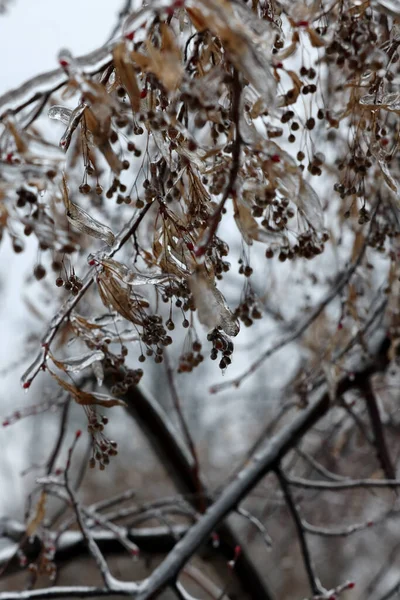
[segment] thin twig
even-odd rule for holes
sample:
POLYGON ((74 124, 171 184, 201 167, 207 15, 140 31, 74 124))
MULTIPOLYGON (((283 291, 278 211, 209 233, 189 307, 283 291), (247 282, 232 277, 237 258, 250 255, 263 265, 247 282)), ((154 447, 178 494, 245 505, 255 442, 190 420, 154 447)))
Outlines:
POLYGON ((296 451, 307 463, 321 475, 332 481, 344 481, 348 480, 348 478, 331 472, 322 465, 313 457, 309 454, 305 452, 298 447, 296 451))
POLYGON ((339 491, 357 488, 396 488, 400 487, 400 480, 386 480, 364 479, 340 481, 329 481, 331 482, 310 480, 297 477, 287 477, 287 481, 292 485, 308 489, 335 491, 339 491))
MULTIPOLYGON (((29 387, 34 379, 45 364, 50 346, 63 322, 66 320, 93 283, 96 276, 96 267, 92 266, 87 272, 82 281, 82 287, 79 291, 76 296, 70 296, 58 310, 56 315, 53 319, 48 330, 42 339, 41 345, 42 347, 35 359, 26 371, 22 377, 23 384, 25 388, 29 387)), ((122 229, 116 237, 112 248, 104 253, 104 258, 112 258, 123 246, 131 237, 137 229, 150 208, 152 204, 150 203, 143 208, 138 216, 133 217, 128 225, 122 229)))
POLYGON ((196 256, 203 256, 217 231, 221 216, 227 200, 231 195, 236 198, 236 181, 239 173, 240 165, 240 156, 242 144, 242 139, 240 131, 240 102, 242 89, 240 81, 240 76, 238 70, 233 68, 232 91, 232 121, 235 127, 235 139, 232 146, 232 160, 228 183, 227 184, 222 198, 216 210, 210 219, 210 226, 203 242, 198 247, 196 251, 196 256))
POLYGON ((307 543, 305 529, 294 499, 287 480, 279 466, 275 471, 281 487, 286 504, 294 522, 301 550, 302 555, 310 586, 313 595, 324 593, 325 591, 320 582, 315 572, 309 548, 307 543))
POLYGON ((292 327, 289 327, 287 333, 283 335, 281 339, 262 353, 256 361, 242 373, 234 379, 215 385, 210 388, 210 393, 217 393, 229 387, 239 387, 240 384, 257 370, 262 364, 279 350, 302 336, 330 303, 336 298, 348 283, 361 263, 364 256, 370 235, 373 227, 380 202, 379 198, 371 214, 371 219, 368 233, 357 257, 352 264, 338 275, 335 285, 329 290, 325 296, 311 312, 309 316, 300 323, 294 322, 292 327))
POLYGON ((64 439, 66 431, 66 426, 68 418, 68 414, 70 405, 70 397, 68 396, 65 401, 63 407, 61 415, 59 431, 56 440, 55 445, 47 463, 47 475, 49 475, 52 471, 55 463, 59 454, 60 449, 64 439))
POLYGON ((68 453, 67 465, 64 471, 64 479, 65 487, 75 513, 78 525, 85 540, 91 555, 92 555, 101 573, 106 588, 111 589, 112 587, 112 577, 107 564, 99 548, 85 524, 83 515, 82 515, 80 507, 69 482, 69 472, 73 451, 81 433, 78 431, 73 443, 68 453))
POLYGON ((196 447, 192 436, 182 410, 181 403, 175 383, 174 376, 170 363, 168 353, 164 351, 164 360, 166 367, 166 372, 173 402, 183 434, 193 459, 193 471, 194 477, 197 483, 199 496, 198 499, 200 512, 204 512, 206 507, 204 495, 201 493, 203 490, 200 478, 200 466, 196 447))
POLYGON ((375 395, 372 388, 371 382, 368 379, 361 383, 360 388, 359 388, 365 399, 371 426, 374 436, 374 443, 376 448, 378 460, 387 479, 394 480, 396 479, 396 470, 391 459, 380 414, 380 412, 375 395))

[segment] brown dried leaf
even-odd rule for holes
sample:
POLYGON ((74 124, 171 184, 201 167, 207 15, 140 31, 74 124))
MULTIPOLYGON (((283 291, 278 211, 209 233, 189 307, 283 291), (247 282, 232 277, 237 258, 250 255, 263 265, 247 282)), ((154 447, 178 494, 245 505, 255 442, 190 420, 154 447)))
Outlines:
POLYGON ((71 394, 71 395, 78 404, 83 405, 97 405, 109 408, 115 406, 126 406, 126 403, 121 400, 108 395, 94 392, 88 392, 78 389, 75 385, 64 380, 55 373, 49 369, 48 370, 51 375, 64 390, 71 394))
POLYGON ((114 59, 114 64, 118 76, 122 84, 127 91, 131 104, 133 112, 135 113, 140 111, 140 93, 133 65, 127 52, 125 43, 121 42, 114 47, 113 55, 114 59))
POLYGON ((323 211, 320 200, 317 194, 310 184, 301 177, 299 191, 297 198, 294 200, 299 210, 311 226, 317 231, 321 231, 324 227, 323 211))
POLYGON ((6 125, 14 139, 18 153, 25 154, 28 148, 26 140, 24 138, 24 134, 20 131, 18 129, 15 123, 10 119, 8 119, 6 125))
POLYGON ((84 210, 70 200, 65 176, 63 176, 63 181, 62 190, 64 203, 68 220, 76 229, 93 237, 102 240, 110 246, 112 246, 115 240, 115 236, 109 227, 105 225, 93 218, 84 210))
POLYGON ((293 88, 288 91, 292 92, 288 95, 287 93, 280 97, 278 104, 280 107, 292 105, 296 102, 298 98, 302 87, 302 83, 300 79, 297 74, 293 71, 287 71, 287 73, 291 78, 294 84, 293 88))
POLYGON ((132 294, 131 289, 118 280, 111 272, 106 269, 96 277, 100 296, 103 303, 107 308, 112 307, 121 315, 126 319, 131 322, 138 325, 142 325, 145 314, 143 309, 149 306, 148 302, 143 297, 136 293, 132 294))
POLYGON ((325 45, 324 41, 323 40, 317 33, 313 28, 309 27, 306 30, 310 40, 311 45, 316 48, 324 47, 325 45))
POLYGON ((299 43, 300 41, 300 37, 298 31, 295 31, 292 36, 292 40, 290 45, 285 48, 280 52, 276 55, 276 60, 280 62, 288 58, 293 55, 296 51, 299 43))
POLYGON ((183 74, 183 69, 180 58, 179 60, 175 53, 167 52, 163 52, 154 47, 148 39, 146 42, 146 47, 150 60, 148 71, 151 71, 165 87, 170 92, 175 91, 179 86, 182 80, 183 74))
POLYGON ((255 219, 252 215, 250 210, 248 207, 238 203, 235 203, 235 209, 234 218, 239 230, 242 235, 244 240, 247 244, 252 245, 254 240, 258 240, 258 225, 255 219))
POLYGON ((55 365, 62 371, 67 372, 77 373, 90 366, 97 361, 102 361, 105 357, 104 353, 100 350, 96 350, 89 352, 85 353, 80 356, 76 357, 72 357, 67 359, 61 360, 56 359, 53 354, 49 350, 49 355, 55 365))
POLYGON ((36 507, 36 512, 33 518, 27 526, 26 531, 26 535, 29 537, 35 534, 36 531, 43 521, 45 517, 45 512, 47 496, 45 492, 42 491, 36 507))
POLYGON ((276 82, 272 72, 270 63, 272 48, 271 42, 272 36, 267 23, 263 23, 263 31, 259 29, 260 22, 252 15, 251 11, 246 9, 242 13, 240 5, 236 6, 226 0, 201 0, 199 8, 186 6, 186 10, 195 27, 200 31, 208 29, 221 40, 223 46, 235 68, 243 74, 270 106, 274 104, 276 97, 276 82))

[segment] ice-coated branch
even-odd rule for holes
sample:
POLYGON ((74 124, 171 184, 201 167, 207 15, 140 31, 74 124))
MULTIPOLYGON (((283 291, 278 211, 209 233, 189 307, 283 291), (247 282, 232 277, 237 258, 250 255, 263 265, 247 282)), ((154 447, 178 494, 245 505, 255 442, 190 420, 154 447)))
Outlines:
POLYGON ((311 590, 314 596, 315 595, 325 592, 316 574, 306 537, 306 530, 300 515, 287 480, 282 470, 278 467, 276 470, 276 474, 282 491, 285 502, 294 522, 301 551, 311 590))
POLYGON ((371 214, 371 218, 368 233, 360 250, 354 261, 338 275, 336 282, 315 307, 306 318, 299 322, 298 318, 282 337, 263 352, 260 355, 247 369, 238 376, 221 384, 218 384, 211 387, 210 392, 215 393, 232 386, 237 387, 246 379, 256 371, 264 362, 277 352, 302 336, 325 309, 341 292, 350 281, 363 260, 367 246, 367 243, 372 231, 378 209, 381 202, 379 197, 371 214))
MULTIPOLYGON (((155 570, 149 579, 146 588, 138 596, 138 600, 148 600, 167 586, 175 581, 185 564, 205 542, 214 530, 226 517, 251 491, 258 482, 268 473, 278 468, 282 459, 298 442, 329 410, 331 406, 330 392, 326 388, 319 393, 316 400, 306 409, 290 424, 285 427, 276 435, 260 450, 255 453, 247 465, 228 486, 224 489, 219 497, 198 520, 183 538, 174 548, 159 567, 155 570)), ((386 356, 387 345, 385 339, 374 359, 363 369, 351 376, 346 376, 338 382, 337 389, 338 396, 357 386, 361 380, 386 367, 388 360, 386 356)))
POLYGON ((84 598, 120 596, 133 596, 127 585, 125 589, 115 589, 103 588, 92 586, 54 586, 56 587, 43 588, 35 590, 29 590, 9 592, 0 592, 0 600, 49 600, 65 598, 84 598))
MULTIPOLYGON (((96 266, 91 266, 82 280, 82 287, 77 294, 68 298, 60 308, 52 320, 46 333, 42 338, 41 349, 32 363, 22 376, 21 381, 24 388, 28 389, 34 379, 45 364, 50 346, 63 322, 66 320, 93 283, 96 276, 96 266)), ((113 245, 108 251, 104 253, 104 258, 112 258, 136 232, 143 219, 151 207, 151 203, 147 203, 138 215, 133 216, 128 226, 127 224, 116 237, 113 245)))
MULTIPOLYGON (((169 471, 171 477, 180 492, 185 494, 195 508, 198 504, 197 500, 199 493, 198 487, 200 482, 202 487, 201 494, 208 506, 214 501, 201 478, 194 472, 194 463, 190 452, 184 443, 159 402, 148 393, 136 386, 131 386, 124 399, 127 403, 127 411, 138 423, 141 429, 146 435, 155 452, 169 471)), ((222 554, 226 559, 230 561, 236 547, 240 546, 242 550, 240 560, 235 567, 234 572, 240 582, 242 588, 248 592, 252 600, 270 600, 273 596, 267 584, 249 556, 246 546, 242 544, 240 539, 229 522, 219 523, 217 532, 219 537, 218 552, 222 554)))
POLYGON ((288 477, 288 481, 291 485, 307 489, 334 491, 340 491, 358 488, 400 488, 400 480, 376 479, 361 479, 355 480, 349 479, 341 481, 322 481, 312 480, 296 477, 288 477))
POLYGON ((370 380, 365 380, 360 387, 360 391, 364 397, 374 438, 374 444, 376 448, 377 457, 383 471, 387 479, 392 480, 396 480, 396 470, 391 457, 388 446, 381 418, 379 407, 370 380))
POLYGON ((235 137, 232 148, 232 160, 229 175, 229 179, 222 198, 217 208, 214 213, 210 218, 210 226, 206 233, 205 238, 196 250, 196 256, 203 256, 210 244, 217 230, 227 199, 231 196, 236 197, 236 182, 239 174, 240 164, 240 157, 242 145, 242 139, 240 131, 240 103, 242 88, 239 72, 234 67, 233 71, 232 88, 232 112, 231 116, 235 129, 235 137))

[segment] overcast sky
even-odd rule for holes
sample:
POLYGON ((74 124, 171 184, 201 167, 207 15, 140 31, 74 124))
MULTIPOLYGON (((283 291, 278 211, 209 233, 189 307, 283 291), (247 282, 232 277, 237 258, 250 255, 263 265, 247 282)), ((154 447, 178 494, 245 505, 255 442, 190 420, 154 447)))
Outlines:
MULTIPOLYGON (((0 15, 0 53, 1 59, 0 82, 0 95, 19 86, 26 80, 42 72, 58 68, 57 55, 60 48, 67 47, 75 54, 80 55, 99 47, 108 37, 116 21, 116 16, 124 0, 13 0, 5 16, 0 15)), ((39 289, 38 285, 26 286, 26 274, 31 273, 37 253, 37 245, 29 240, 24 254, 14 254, 6 234, 0 244, 0 425, 4 418, 17 409, 32 403, 32 394, 25 395, 20 386, 19 379, 28 363, 22 359, 26 351, 25 340, 29 332, 27 307, 22 298, 23 292, 32 302, 39 289), (14 364, 14 368, 8 371, 7 367, 14 364)), ((34 430, 24 425, 34 423, 29 419, 6 429, 0 426, 0 443, 2 450, 0 465, 0 515, 13 513, 17 516, 24 504, 26 479, 19 475, 25 464, 24 458, 28 453, 34 430)), ((44 330, 44 324, 40 323, 35 326, 44 330)))
POLYGON ((116 16, 122 5, 124 0, 13 0, 5 16, 0 16, 0 55, 2 59, 2 67, 0 77, 0 94, 16 87, 32 76, 58 67, 56 56, 60 48, 67 47, 75 54, 83 54, 101 45, 108 37, 116 21, 116 16))

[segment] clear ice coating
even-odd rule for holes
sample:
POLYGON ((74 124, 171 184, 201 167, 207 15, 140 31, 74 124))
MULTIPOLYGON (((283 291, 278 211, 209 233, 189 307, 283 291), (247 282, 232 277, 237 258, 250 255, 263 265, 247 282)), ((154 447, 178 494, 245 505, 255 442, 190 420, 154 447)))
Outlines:
MULTIPOLYGON (((8 112, 13 112, 20 105, 31 102, 40 95, 44 95, 52 92, 60 87, 68 81, 68 77, 62 67, 39 75, 30 79, 16 89, 10 91, 0 96, 0 119, 8 112)), ((102 67, 105 67, 111 56, 113 45, 109 44, 100 49, 82 56, 75 59, 77 65, 89 75, 101 71, 102 67)))
POLYGON ((112 246, 115 240, 115 236, 109 227, 98 221, 92 217, 80 207, 72 202, 69 202, 67 213, 67 217, 69 221, 74 227, 80 231, 105 242, 107 245, 112 246))
POLYGON ((67 372, 78 373, 84 369, 92 365, 96 362, 104 360, 105 354, 100 350, 96 350, 85 353, 79 356, 73 357, 66 359, 59 360, 52 357, 53 362, 61 369, 67 372))
POLYGON ((58 105, 51 107, 48 112, 48 117, 51 119, 61 121, 64 125, 68 125, 69 123, 72 112, 72 110, 68 108, 58 105))
POLYGON ((203 271, 199 269, 192 276, 189 281, 190 288, 194 297, 198 316, 200 323, 210 330, 220 327, 228 336, 236 336, 239 332, 239 324, 230 310, 227 306, 224 297, 215 284, 203 271))
POLYGON ((153 285, 159 285, 169 283, 173 280, 179 280, 178 276, 171 274, 159 274, 155 273, 147 275, 144 275, 128 268, 127 266, 112 259, 104 259, 100 262, 105 268, 111 271, 123 282, 130 286, 153 285))
POLYGON ((58 105, 49 109, 48 115, 50 119, 62 121, 60 122, 67 126, 65 131, 59 142, 59 146, 65 151, 68 149, 71 141, 72 135, 77 127, 84 111, 86 107, 86 104, 82 103, 73 110, 58 105))

